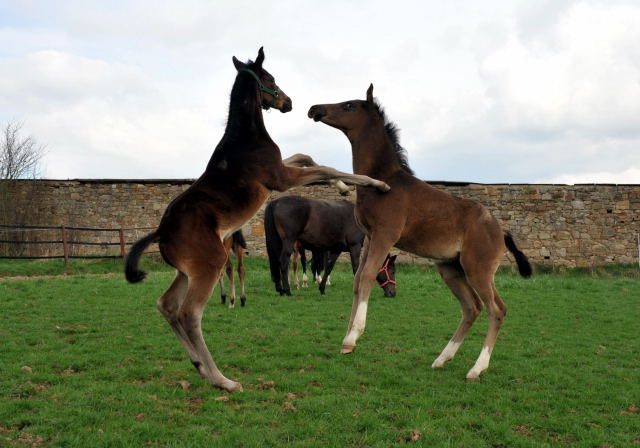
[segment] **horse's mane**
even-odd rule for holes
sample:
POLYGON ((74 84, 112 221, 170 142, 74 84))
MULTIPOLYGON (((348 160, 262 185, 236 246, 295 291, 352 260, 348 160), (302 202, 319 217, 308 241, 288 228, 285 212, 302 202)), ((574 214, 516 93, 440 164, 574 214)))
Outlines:
MULTIPOLYGON (((225 133, 223 137, 223 141, 234 140, 243 132, 254 127, 256 123, 255 117, 256 111, 256 101, 253 95, 246 95, 253 87, 253 80, 249 74, 241 72, 236 75, 230 96, 229 110, 225 133), (246 126, 248 122, 251 126, 246 126)), ((253 61, 249 59, 246 64, 248 68, 253 69, 253 61)))
POLYGON ((383 121, 385 130, 393 145, 396 157, 402 169, 408 173, 413 175, 414 174, 413 170, 409 167, 407 155, 407 151, 399 144, 399 129, 396 124, 389 120, 382 106, 377 99, 374 99, 374 105, 376 109, 383 121))
MULTIPOLYGON (((240 137, 247 135, 247 132, 262 132, 266 133, 261 117, 256 117, 260 113, 255 96, 247 93, 251 92, 253 81, 251 74, 240 72, 236 76, 231 92, 230 97, 228 116, 224 134, 213 153, 208 165, 207 170, 212 166, 229 157, 238 157, 238 153, 234 149, 236 143, 240 137)), ((252 69, 253 62, 249 60, 246 65, 252 69)))

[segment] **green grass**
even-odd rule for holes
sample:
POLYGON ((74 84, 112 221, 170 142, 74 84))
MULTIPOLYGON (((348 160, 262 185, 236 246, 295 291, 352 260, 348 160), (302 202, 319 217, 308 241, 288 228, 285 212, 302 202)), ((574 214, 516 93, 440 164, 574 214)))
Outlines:
MULTIPOLYGON (((569 446, 600 447, 640 446, 640 336, 637 329, 640 312, 640 283, 626 276, 542 275, 526 280, 503 272, 495 281, 509 309, 489 370, 476 383, 463 380, 479 353, 486 328, 484 314, 472 329, 456 358, 439 371, 429 366, 452 335, 459 317, 459 306, 433 271, 420 266, 399 266, 397 298, 384 298, 378 287, 372 294, 366 331, 353 355, 339 355, 339 348, 349 318, 352 276, 347 265, 339 265, 323 298, 314 289, 294 292, 294 297, 279 297, 272 288, 265 260, 248 260, 248 307, 230 310, 220 305, 216 289, 203 320, 205 337, 224 374, 241 381, 246 392, 228 395, 208 386, 195 372, 180 344, 154 306, 174 275, 158 264, 143 284, 128 285, 121 276, 74 275, 61 278, 37 278, 21 281, 0 281, 0 446, 128 447, 133 446, 202 447, 386 447, 406 444, 411 446, 520 447, 569 446), (185 390, 179 382, 191 383, 185 390)), ((93 266, 85 272, 100 273, 109 269, 93 266)), ((13 271, 4 262, 1 272, 13 271)))
MULTIPOLYGON (((49 260, 22 260, 0 259, 0 281, 4 277, 39 276, 62 276, 67 275, 121 273, 123 270, 123 260, 119 259, 70 259, 66 266, 63 261, 59 259, 49 260)), ((163 263, 159 255, 153 254, 142 257, 141 267, 147 271, 160 272, 171 272, 173 268, 163 263)))

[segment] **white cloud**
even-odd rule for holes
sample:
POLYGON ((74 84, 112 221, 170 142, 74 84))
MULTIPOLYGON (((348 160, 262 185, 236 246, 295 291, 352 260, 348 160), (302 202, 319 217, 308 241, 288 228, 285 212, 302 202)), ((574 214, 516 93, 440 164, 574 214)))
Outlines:
POLYGON ((563 174, 547 179, 542 179, 535 181, 539 183, 572 184, 591 183, 626 184, 636 184, 640 183, 640 167, 636 167, 634 166, 619 172, 608 172, 604 171, 579 173, 573 174, 563 174))
POLYGON ((506 129, 512 133, 537 131, 542 133, 621 134, 632 132, 637 133, 640 128, 640 51, 633 42, 640 42, 640 6, 590 3, 582 2, 564 10, 564 14, 553 17, 555 22, 546 35, 521 35, 516 28, 509 35, 504 45, 490 52, 482 61, 481 73, 489 88, 488 94, 494 103, 497 117, 504 121, 506 129))
POLYGON ((350 171, 351 157, 348 141, 339 131, 310 121, 305 115, 309 105, 363 97, 370 81, 391 119, 397 123, 413 169, 422 178, 492 182, 524 182, 556 178, 569 172, 594 176, 599 172, 620 173, 637 164, 640 140, 640 5, 632 1, 548 0, 533 3, 525 1, 401 2, 390 9, 383 0, 366 3, 329 1, 315 5, 286 1, 260 5, 247 1, 128 2, 119 0, 109 3, 73 0, 56 5, 27 0, 3 7, 20 20, 0 26, 0 120, 15 118, 25 121, 25 128, 50 149, 46 160, 49 177, 193 177, 199 175, 222 134, 234 72, 230 61, 232 54, 243 60, 255 57, 258 46, 265 45, 266 65, 293 100, 294 110, 285 116, 277 112, 265 115, 267 127, 285 155, 305 151, 323 163, 350 171))

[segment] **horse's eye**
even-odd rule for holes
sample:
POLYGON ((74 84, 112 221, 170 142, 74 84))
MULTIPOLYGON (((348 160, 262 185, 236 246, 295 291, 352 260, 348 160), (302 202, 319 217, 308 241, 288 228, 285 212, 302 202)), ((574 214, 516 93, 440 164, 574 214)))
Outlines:
POLYGON ((353 104, 349 102, 350 103, 345 103, 345 105, 343 106, 345 110, 349 110, 353 109, 353 104))

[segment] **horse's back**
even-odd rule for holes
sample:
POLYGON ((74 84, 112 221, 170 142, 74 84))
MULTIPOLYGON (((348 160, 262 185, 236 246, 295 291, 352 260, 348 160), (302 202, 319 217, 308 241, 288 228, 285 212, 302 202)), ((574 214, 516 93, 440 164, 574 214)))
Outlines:
POLYGON ((444 259, 453 258, 469 243, 470 234, 477 238, 479 234, 484 239, 494 244, 501 233, 500 226, 489 210, 475 200, 459 197, 431 185, 407 173, 400 173, 385 180, 391 187, 391 191, 383 195, 366 191, 362 200, 358 198, 357 216, 366 228, 379 230, 381 222, 389 233, 398 235, 397 247, 430 258, 444 259))

